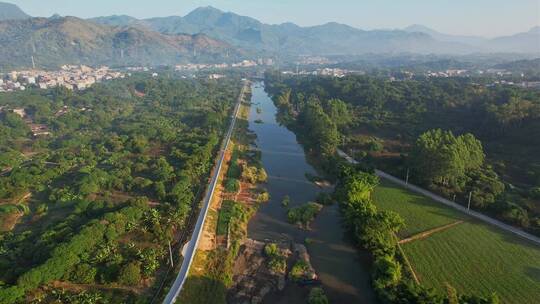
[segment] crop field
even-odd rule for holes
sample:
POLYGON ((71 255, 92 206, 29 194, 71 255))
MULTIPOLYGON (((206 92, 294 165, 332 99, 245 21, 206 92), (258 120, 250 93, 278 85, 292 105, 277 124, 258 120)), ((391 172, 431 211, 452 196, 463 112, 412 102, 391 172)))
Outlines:
POLYGON ((402 238, 461 220, 466 222, 433 234, 426 238, 403 244, 402 246, 422 284, 444 291, 447 282, 462 293, 472 293, 488 295, 495 291, 504 303, 540 303, 540 247, 511 234, 475 220, 450 208, 387 182, 383 181, 374 194, 374 201, 380 209, 396 211, 405 219, 407 227, 399 233, 402 238))

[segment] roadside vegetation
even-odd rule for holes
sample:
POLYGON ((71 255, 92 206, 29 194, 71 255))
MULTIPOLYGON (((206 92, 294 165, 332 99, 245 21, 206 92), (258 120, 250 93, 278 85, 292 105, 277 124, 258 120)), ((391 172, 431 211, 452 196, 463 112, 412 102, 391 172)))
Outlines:
MULTIPOLYGON (((216 239, 214 248, 207 250, 198 249, 188 278, 179 298, 179 303, 226 303, 226 292, 233 284, 233 269, 235 260, 239 253, 241 244, 247 235, 247 225, 249 220, 255 212, 258 204, 268 200, 268 193, 257 185, 266 182, 267 176, 260 162, 260 154, 249 150, 250 144, 254 138, 248 129, 248 121, 250 93, 246 93, 240 108, 230 147, 231 158, 226 165, 226 174, 218 181, 224 185, 223 190, 215 200, 221 201, 217 217, 207 219, 205 224, 211 229, 215 228, 216 239)), ((282 266, 276 255, 274 269, 279 272, 282 266)))

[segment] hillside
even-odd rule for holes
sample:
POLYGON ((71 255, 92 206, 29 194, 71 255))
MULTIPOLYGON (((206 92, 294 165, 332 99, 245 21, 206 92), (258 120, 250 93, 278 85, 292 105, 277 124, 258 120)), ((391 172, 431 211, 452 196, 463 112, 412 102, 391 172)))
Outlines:
POLYGON ((74 17, 34 18, 23 20, 0 21, 0 66, 4 67, 23 66, 31 66, 31 56, 34 56, 36 63, 39 67, 54 67, 65 63, 82 64, 102 64, 115 65, 146 64, 159 65, 201 60, 208 61, 223 61, 228 54, 233 58, 240 55, 238 51, 226 43, 212 39, 202 34, 192 35, 181 34, 177 35, 167 35, 158 33, 145 28, 131 26, 115 27, 98 24, 74 17))
POLYGON ((116 16, 95 18, 91 21, 103 24, 129 25, 134 23, 164 33, 185 33, 189 34, 202 33, 214 38, 226 41, 236 46, 252 50, 293 54, 342 55, 376 53, 399 53, 406 52, 427 54, 428 53, 463 53, 470 52, 470 48, 461 44, 436 40, 424 33, 410 32, 399 30, 381 30, 365 31, 342 24, 336 23, 329 23, 319 26, 301 27, 292 23, 287 23, 276 25, 265 24, 253 18, 222 11, 212 7, 201 7, 182 17, 177 16, 139 20, 116 16))
POLYGON ((540 53, 540 27, 537 26, 524 33, 520 33, 513 35, 503 37, 499 37, 491 40, 486 44, 490 48, 508 52, 521 52, 540 53))
POLYGON ((404 29, 408 32, 419 32, 427 34, 439 41, 452 42, 470 46, 477 50, 484 52, 533 53, 540 53, 540 27, 534 27, 527 32, 519 33, 512 35, 490 39, 474 36, 465 36, 444 34, 427 27, 420 25, 412 25, 404 29))
POLYGON ((24 12, 17 6, 13 4, 9 3, 0 2, 0 21, 7 20, 9 20, 26 19, 31 17, 24 12))

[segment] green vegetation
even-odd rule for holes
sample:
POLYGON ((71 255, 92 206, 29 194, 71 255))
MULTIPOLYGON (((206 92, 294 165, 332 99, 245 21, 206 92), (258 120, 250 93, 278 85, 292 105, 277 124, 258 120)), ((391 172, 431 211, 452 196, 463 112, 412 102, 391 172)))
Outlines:
POLYGON ((392 82, 370 76, 353 76, 341 78, 321 77, 278 77, 268 72, 265 85, 279 109, 279 119, 298 135, 308 153, 320 156, 316 163, 328 176, 338 180, 333 199, 339 202, 348 228, 359 246, 371 252, 373 259, 373 285, 382 303, 499 303, 499 295, 505 303, 529 303, 540 296, 537 272, 538 248, 513 236, 476 222, 452 209, 445 208, 427 199, 386 183, 379 186, 378 178, 372 173, 374 166, 403 178, 408 174, 411 180, 459 202, 465 202, 470 192, 472 206, 536 233, 540 231, 540 215, 535 190, 540 184, 540 142, 525 135, 540 132, 540 94, 535 91, 506 87, 478 85, 467 79, 436 79, 392 82), (354 168, 349 165, 340 165, 333 152, 339 145, 344 150, 362 160, 362 164, 354 168), (450 224, 456 225, 398 246, 398 240, 450 224), (327 134, 312 133, 315 123, 325 126, 327 134), (415 272, 419 276, 420 285, 415 281, 415 272))
POLYGON ((373 200, 379 209, 393 211, 399 214, 405 220, 405 226, 399 232, 399 236, 403 238, 411 236, 435 227, 440 227, 466 218, 463 214, 451 208, 446 208, 426 197, 409 191, 394 184, 383 180, 373 191, 373 200))
POLYGON ((318 213, 322 210, 323 206, 317 203, 309 202, 301 206, 289 209, 287 213, 287 218, 290 223, 297 224, 304 227, 308 227, 310 223, 314 220, 318 213))
POLYGON ((231 224, 231 220, 235 218, 241 218, 245 211, 241 204, 235 201, 225 200, 223 202, 219 212, 217 228, 217 235, 225 235, 228 233, 229 225, 231 224))
POLYGON ((265 190, 260 190, 256 197, 256 201, 259 203, 264 203, 269 201, 270 200, 270 196, 269 192, 265 190))
POLYGON ((540 297, 540 277, 529 269, 540 268, 540 249, 529 243, 485 224, 479 223, 464 215, 431 200, 386 182, 375 188, 373 199, 378 208, 397 212, 404 218, 406 225, 398 234, 403 238, 460 220, 466 220, 466 222, 446 230, 438 232, 424 239, 417 240, 402 245, 404 251, 412 265, 422 285, 434 288, 442 292, 446 289, 445 284, 449 283, 461 293, 476 294, 489 294, 495 290, 504 303, 534 303, 534 299, 540 297))
POLYGON ((288 195, 284 196, 284 197, 281 203, 281 206, 286 207, 288 207, 290 203, 290 201, 291 201, 289 196, 288 195))
POLYGON ((305 279, 306 277, 306 273, 310 270, 309 266, 306 262, 302 260, 298 260, 293 266, 291 269, 289 273, 289 277, 292 281, 299 282, 305 279))
MULTIPOLYGON (((247 236, 247 224, 257 207, 243 201, 239 202, 224 200, 217 216, 217 223, 211 219, 207 224, 211 230, 215 222, 217 235, 227 235, 227 247, 220 245, 215 249, 207 251, 198 250, 191 268, 189 276, 179 298, 178 303, 226 303, 226 297, 227 289, 233 285, 233 266, 240 249, 240 244, 247 236)), ((232 136, 234 143, 234 148, 225 179, 241 179, 246 166, 260 167, 260 154, 254 154, 247 150, 252 138, 249 133, 246 119, 250 108, 243 102, 239 111, 239 118, 234 132, 232 136)))
POLYGON ((231 193, 236 193, 238 192, 240 188, 240 184, 239 180, 232 178, 230 178, 226 180, 225 185, 225 191, 231 193))
POLYGON ((329 302, 327 297, 323 289, 319 287, 315 287, 310 290, 308 301, 308 304, 328 304, 329 302))
POLYGON ((133 263, 133 262, 126 265, 120 269, 119 275, 118 279, 119 283, 130 286, 137 285, 140 281, 142 277, 140 267, 140 263, 133 263))
POLYGON ((529 135, 540 133, 540 95, 538 91, 509 86, 487 86, 482 79, 453 78, 441 79, 418 79, 394 82, 374 76, 349 76, 341 78, 323 77, 278 77, 273 73, 266 73, 266 87, 279 109, 280 120, 296 133, 310 154, 326 156, 323 160, 317 159, 318 164, 330 178, 337 175, 332 152, 339 146, 368 167, 375 167, 403 178, 408 175, 411 182, 419 184, 461 204, 467 204, 470 194, 473 208, 534 233, 540 236, 540 201, 534 192, 540 185, 540 137, 529 135))
POLYGON ((267 243, 264 248, 264 252, 265 256, 269 259, 268 262, 268 268, 272 271, 276 273, 282 273, 282 274, 286 272, 287 263, 286 262, 286 258, 281 252, 276 243, 267 243))
POLYGON ((268 177, 266 172, 264 168, 261 167, 259 168, 255 166, 251 166, 245 165, 242 170, 242 179, 249 183, 255 184, 256 183, 262 183, 266 182, 268 177))
POLYGON ((83 92, 73 92, 61 89, 20 92, 0 95, 0 153, 3 165, 13 168, 0 176, 0 220, 18 210, 19 217, 0 236, 0 303, 16 303, 38 297, 42 303, 51 303, 59 299, 84 299, 99 296, 106 303, 130 303, 147 300, 156 292, 153 285, 161 282, 158 269, 166 267, 168 243, 176 244, 178 233, 182 231, 191 212, 196 212, 196 192, 205 183, 223 130, 226 126, 239 89, 236 81, 200 81, 156 78, 150 79, 139 74, 130 78, 99 84, 83 92), (29 132, 28 123, 44 125, 52 133, 48 136, 35 137, 29 132), (24 121, 10 111, 23 107, 28 115, 24 121), (63 284, 64 291, 60 294, 48 285, 53 282, 63 284), (135 95, 135 88, 144 95, 135 95))
MULTIPOLYGON (((396 234, 405 226, 404 221, 396 212, 385 210, 379 211, 371 198, 371 193, 378 183, 378 179, 373 175, 350 167, 344 167, 340 176, 335 195, 341 203, 346 222, 359 245, 371 252, 374 258, 373 275, 373 285, 382 302, 395 303, 444 303, 450 299, 446 292, 439 292, 428 288, 429 286, 416 284, 412 277, 413 273, 405 272, 403 260, 405 259, 398 248, 396 234)), ((479 290, 475 290, 475 296, 462 295, 463 291, 457 296, 459 303, 499 303, 497 296, 493 295, 483 298, 476 296, 479 290)), ((448 260, 442 258, 440 272, 444 274, 448 260)), ((457 252, 461 250, 459 246, 455 246, 453 252, 457 252)), ((406 208, 401 206, 397 208, 406 208)), ((440 253, 439 257, 444 254, 440 253)))

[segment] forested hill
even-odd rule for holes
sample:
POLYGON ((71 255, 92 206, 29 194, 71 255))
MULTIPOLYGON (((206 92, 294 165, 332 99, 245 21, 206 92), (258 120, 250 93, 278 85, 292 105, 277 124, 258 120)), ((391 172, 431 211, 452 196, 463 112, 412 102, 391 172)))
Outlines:
POLYGON ((458 201, 466 201, 472 192, 472 206, 540 235, 540 92, 507 86, 489 86, 476 84, 470 79, 458 78, 392 82, 388 80, 366 76, 353 76, 341 78, 310 77, 302 78, 278 78, 269 73, 267 77, 267 89, 274 95, 284 122, 291 123, 298 129, 308 147, 325 155, 331 155, 338 145, 350 152, 358 159, 404 178, 409 168, 411 180, 453 199, 455 194, 458 201))
POLYGON ((166 35, 142 28, 129 26, 121 27, 113 27, 99 24, 73 17, 54 17, 50 18, 33 18, 21 20, 0 21, 0 67, 31 67, 33 57, 38 67, 56 67, 63 64, 114 65, 154 65, 201 61, 208 62, 219 62, 238 59, 241 55, 240 51, 226 43, 210 38, 203 34, 188 35, 184 34, 166 35))

